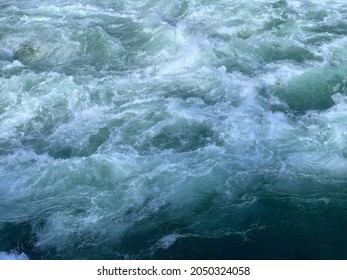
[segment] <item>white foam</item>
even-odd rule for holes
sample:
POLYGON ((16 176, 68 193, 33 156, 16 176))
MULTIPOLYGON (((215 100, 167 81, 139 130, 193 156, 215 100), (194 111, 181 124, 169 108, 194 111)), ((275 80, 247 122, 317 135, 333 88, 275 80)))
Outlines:
POLYGON ((170 235, 166 235, 160 239, 157 243, 157 246, 158 248, 167 249, 173 245, 177 240, 179 237, 179 235, 175 234, 168 234, 170 235))
POLYGON ((0 252, 0 260, 29 260, 28 256, 23 253, 14 253, 0 252))
POLYGON ((17 60, 15 60, 11 63, 6 65, 3 69, 4 70, 9 70, 15 68, 23 67, 24 65, 19 61, 17 60))

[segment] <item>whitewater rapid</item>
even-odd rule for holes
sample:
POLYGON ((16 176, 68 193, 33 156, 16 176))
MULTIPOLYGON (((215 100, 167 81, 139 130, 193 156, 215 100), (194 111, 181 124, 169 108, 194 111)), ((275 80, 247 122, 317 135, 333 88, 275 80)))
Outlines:
POLYGON ((343 1, 264 1, 195 0, 101 1, 90 0, 70 1, 47 0, 39 2, 31 1, 0 2, 0 258, 60 259, 243 258, 249 259, 346 258, 347 188, 347 4, 343 1))

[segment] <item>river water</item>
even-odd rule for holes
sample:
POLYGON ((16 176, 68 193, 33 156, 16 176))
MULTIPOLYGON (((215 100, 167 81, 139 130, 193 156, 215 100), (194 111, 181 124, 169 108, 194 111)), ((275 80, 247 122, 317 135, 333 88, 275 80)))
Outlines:
POLYGON ((0 258, 39 259, 347 259, 347 3, 343 0, 279 0, 191 0, 128 0, 32 1, 0 1, 0 258))

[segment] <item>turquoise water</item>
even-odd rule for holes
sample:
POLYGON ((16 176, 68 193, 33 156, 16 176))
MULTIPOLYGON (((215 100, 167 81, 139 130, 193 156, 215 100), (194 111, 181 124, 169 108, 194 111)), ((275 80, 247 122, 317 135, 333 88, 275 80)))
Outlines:
POLYGON ((39 1, 0 1, 0 259, 310 259, 347 259, 347 3, 343 0, 245 1, 220 0, 76 1, 55 0, 39 1))

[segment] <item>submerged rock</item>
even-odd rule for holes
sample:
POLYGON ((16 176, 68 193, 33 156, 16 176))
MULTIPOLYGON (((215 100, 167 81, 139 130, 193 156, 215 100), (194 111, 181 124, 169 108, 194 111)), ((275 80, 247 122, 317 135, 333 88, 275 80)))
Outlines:
POLYGON ((14 52, 14 59, 18 60, 22 62, 29 62, 35 60, 35 58, 37 51, 36 49, 31 42, 27 42, 23 44, 14 52))

